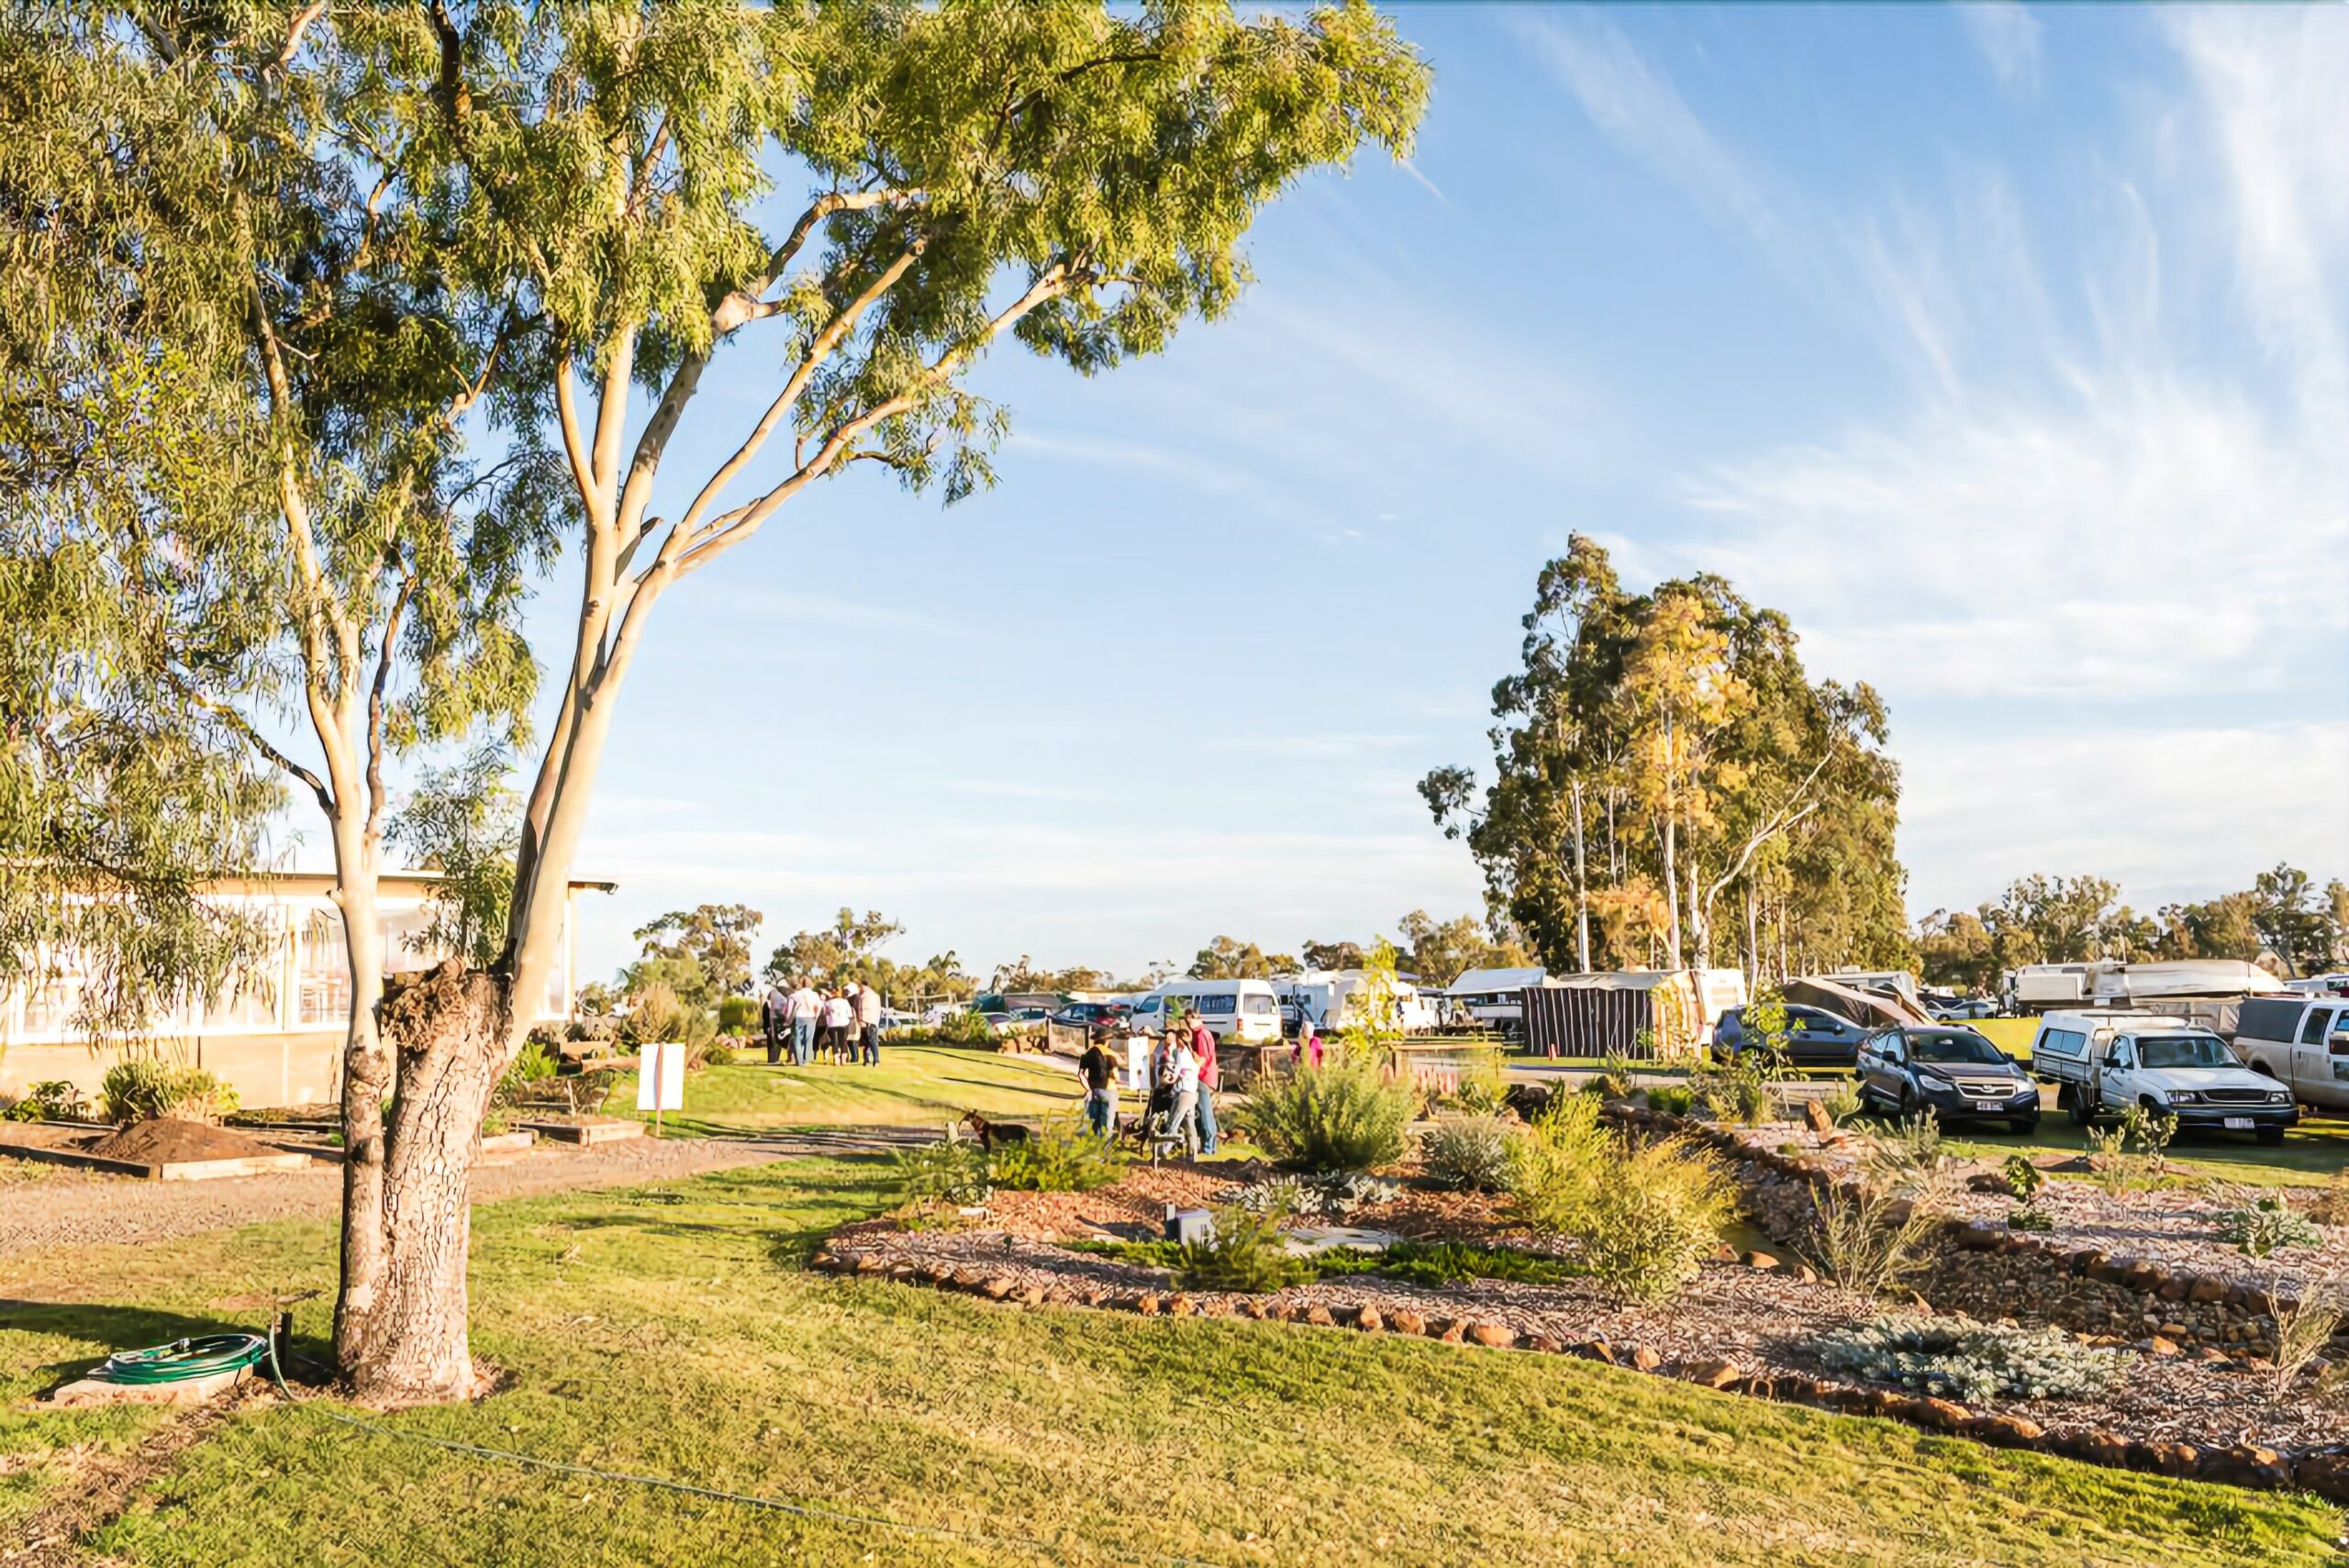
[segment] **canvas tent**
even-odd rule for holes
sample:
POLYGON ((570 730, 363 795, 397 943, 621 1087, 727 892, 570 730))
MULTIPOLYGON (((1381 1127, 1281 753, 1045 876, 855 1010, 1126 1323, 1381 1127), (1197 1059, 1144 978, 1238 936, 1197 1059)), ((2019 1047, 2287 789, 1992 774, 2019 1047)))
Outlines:
POLYGON ((1523 994, 1526 1037, 1532 1052, 1547 1056, 1598 1057, 1613 1052, 1639 1059, 1667 1059, 1693 1054, 1704 1041, 1709 1025, 1697 972, 1685 970, 1582 973, 1552 977, 1546 985, 1528 988, 1523 994))
POLYGON ((1819 1007, 1868 1027, 1882 1028, 1904 1025, 1930 1025, 1934 1021, 1930 1015, 1893 993, 1872 990, 1865 991, 1817 976, 1787 980, 1781 988, 1783 997, 1787 1003, 1819 1007))

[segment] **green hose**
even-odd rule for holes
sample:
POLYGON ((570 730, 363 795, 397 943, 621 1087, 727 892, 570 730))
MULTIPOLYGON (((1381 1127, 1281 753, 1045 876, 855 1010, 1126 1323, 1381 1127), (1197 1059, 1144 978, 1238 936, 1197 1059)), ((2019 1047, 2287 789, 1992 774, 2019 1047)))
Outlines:
POLYGON ((263 1336, 242 1333, 222 1333, 183 1339, 166 1345, 113 1353, 93 1374, 101 1380, 121 1384, 157 1385, 191 1381, 218 1373, 249 1369, 272 1357, 272 1342, 263 1336))

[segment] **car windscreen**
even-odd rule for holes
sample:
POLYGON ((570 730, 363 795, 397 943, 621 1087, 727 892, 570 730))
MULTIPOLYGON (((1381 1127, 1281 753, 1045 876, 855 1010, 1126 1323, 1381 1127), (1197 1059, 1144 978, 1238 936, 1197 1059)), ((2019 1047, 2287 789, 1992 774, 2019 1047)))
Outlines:
POLYGON ((1971 1031, 1960 1030, 1932 1031, 1916 1030, 1909 1033, 1914 1059, 1924 1062, 1969 1065, 1990 1065, 2003 1063, 2006 1059, 1987 1039, 1971 1031))
POLYGON ((2229 1049, 2218 1037, 2206 1035, 2142 1037, 2139 1043, 2143 1066, 2153 1069, 2238 1067, 2239 1063, 2229 1049))

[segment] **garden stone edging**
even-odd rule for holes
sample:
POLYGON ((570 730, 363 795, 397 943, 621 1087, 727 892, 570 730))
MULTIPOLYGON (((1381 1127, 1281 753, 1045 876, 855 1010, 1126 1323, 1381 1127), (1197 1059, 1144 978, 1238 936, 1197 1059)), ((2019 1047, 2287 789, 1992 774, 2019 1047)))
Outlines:
POLYGON ((2050 1433, 2024 1416, 1973 1412, 1953 1401, 1781 1373, 1747 1373, 1730 1361, 1703 1359, 1669 1362, 1598 1340, 1562 1340, 1541 1335, 1524 1336, 1503 1325, 1371 1307, 1330 1308, 1186 1292, 1042 1286, 976 1267, 885 1262, 874 1251, 820 1248, 808 1262, 816 1271, 953 1291, 1022 1307, 1076 1307, 1172 1318, 1235 1318, 1430 1338, 1441 1342, 1568 1355, 1726 1392, 1848 1414, 1898 1420, 1924 1431, 2115 1468, 2261 1490, 2301 1489, 2336 1503, 2349 1503, 2349 1451, 2328 1449, 2287 1453, 2251 1444, 2201 1447, 2181 1442, 2145 1442, 2102 1431, 2050 1433))

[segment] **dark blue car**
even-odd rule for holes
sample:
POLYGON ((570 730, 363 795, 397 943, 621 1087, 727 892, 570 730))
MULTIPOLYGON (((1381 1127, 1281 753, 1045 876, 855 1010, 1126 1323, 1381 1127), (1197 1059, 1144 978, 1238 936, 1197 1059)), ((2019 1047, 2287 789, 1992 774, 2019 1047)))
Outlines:
MULTIPOLYGON (((1859 1048, 1870 1031, 1855 1022, 1819 1007, 1789 1004, 1785 1006, 1787 1023, 1782 1052, 1785 1061, 1798 1066, 1849 1066, 1856 1064, 1859 1048)), ((1748 1008, 1735 1008, 1725 1011, 1715 1025, 1714 1048, 1717 1057, 1728 1059, 1745 1050, 1757 1048, 1760 1042, 1747 1032, 1743 1018, 1748 1008)))

